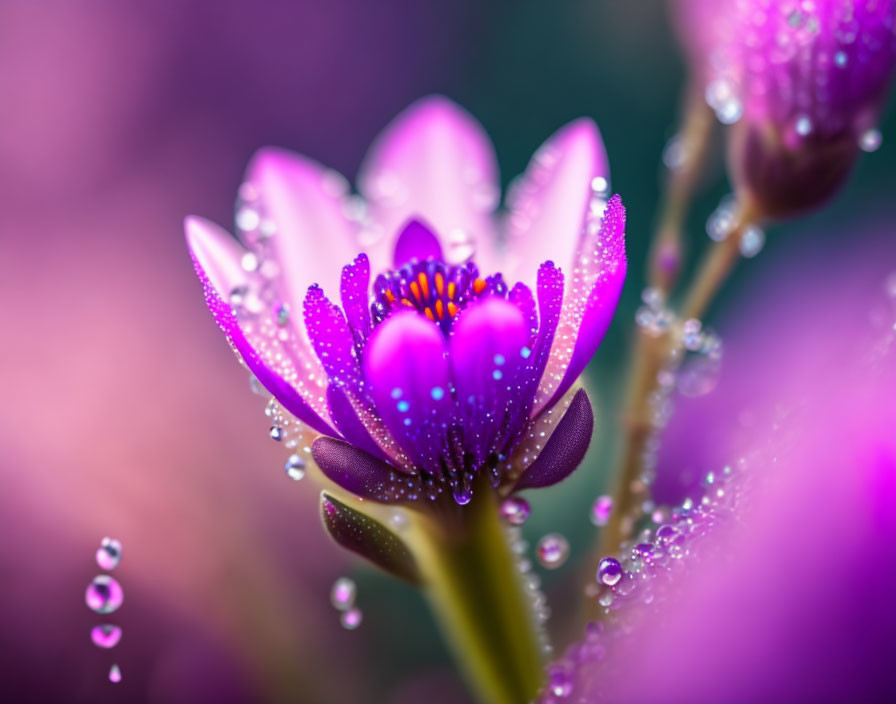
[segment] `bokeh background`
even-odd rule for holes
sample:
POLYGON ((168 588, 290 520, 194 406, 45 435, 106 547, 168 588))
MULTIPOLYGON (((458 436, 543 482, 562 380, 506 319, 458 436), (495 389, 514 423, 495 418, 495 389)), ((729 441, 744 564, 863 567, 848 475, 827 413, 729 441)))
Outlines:
MULTIPOLYGON (((309 481, 292 483, 282 474, 283 450, 268 439, 263 408, 205 310, 183 240, 181 218, 193 212, 229 225, 243 168, 256 147, 275 143, 307 154, 353 177, 369 142, 397 111, 422 95, 439 91, 458 101, 482 121, 495 142, 504 184, 523 169, 534 148, 560 125, 583 114, 596 118, 608 147, 615 189, 628 205, 631 272, 616 321, 588 376, 598 402, 596 441, 584 467, 565 484, 535 497, 527 538, 555 529, 570 537, 574 556, 562 570, 544 576, 559 628, 564 622, 561 595, 577 592, 577 561, 595 535, 587 514, 614 454, 612 404, 617 396, 661 180, 660 153, 673 133, 685 69, 661 1, 590 0, 424 3, 408 0, 258 1, 212 0, 0 0, 0 629, 0 700, 14 702, 263 702, 287 690, 300 703, 366 702, 452 704, 468 700, 419 595, 355 563, 331 545, 317 522, 317 490, 309 481), (91 646, 87 632, 98 619, 84 606, 84 589, 96 570, 93 554, 104 534, 121 539, 125 554, 116 575, 125 588, 125 603, 113 620, 124 627, 124 639, 111 653, 91 646), (329 586, 344 573, 356 578, 365 621, 356 632, 343 631, 328 601, 329 586), (120 664, 124 680, 113 686, 105 677, 111 662, 120 664)), ((722 332, 749 317, 761 335, 762 310, 749 306, 753 295, 787 279, 783 295, 805 295, 811 312, 812 286, 835 285, 848 253, 865 252, 881 276, 896 267, 892 195, 896 186, 892 109, 883 123, 884 146, 861 163, 837 201, 809 219, 773 229, 762 255, 742 266, 712 314, 722 332), (802 288, 792 283, 809 267, 828 273, 802 288)), ((706 244, 703 221, 727 189, 720 159, 712 164, 689 226, 694 253, 706 244)), ((812 352, 772 341, 752 347, 758 379, 812 352)), ((675 439, 663 459, 697 476, 717 459, 675 439)), ((684 403, 700 418, 700 399, 684 403)), ((714 400, 715 420, 727 406, 714 400)))

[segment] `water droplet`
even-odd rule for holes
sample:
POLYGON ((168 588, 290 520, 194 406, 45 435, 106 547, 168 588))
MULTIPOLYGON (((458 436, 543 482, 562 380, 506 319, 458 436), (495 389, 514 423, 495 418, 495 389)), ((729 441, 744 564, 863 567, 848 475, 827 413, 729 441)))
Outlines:
POLYGON ((96 553, 96 560, 99 567, 104 570, 112 570, 119 564, 121 557, 121 553, 122 547, 120 541, 108 537, 104 537, 101 542, 101 546, 96 553))
POLYGON ((845 51, 839 49, 834 55, 834 62, 838 67, 842 68, 846 66, 848 62, 848 56, 845 51))
POLYGON ((674 135, 667 143, 663 151, 662 158, 664 164, 670 171, 674 171, 683 167, 687 160, 687 152, 684 146, 684 141, 680 135, 674 135))
POLYGON ((305 475, 306 464, 303 458, 297 454, 290 455, 285 464, 285 471, 289 478, 297 481, 303 479, 305 475))
POLYGON ((123 591, 118 581, 108 575, 98 575, 92 581, 86 590, 85 599, 87 606, 97 613, 106 614, 116 611, 121 605, 123 601, 123 591))
POLYGON ((593 193, 600 195, 605 195, 609 193, 610 185, 608 179, 602 176, 597 176, 592 179, 591 186, 593 193))
POLYGON ((607 495, 600 495, 594 502, 592 506, 590 518, 592 524, 599 527, 607 524, 612 510, 613 501, 611 497, 607 495))
POLYGON ((122 677, 120 669, 117 664, 113 664, 109 671, 108 678, 110 682, 114 683, 118 683, 121 681, 122 677))
POLYGON ((257 270, 259 266, 259 261, 257 255, 252 252, 246 252, 241 259, 241 265, 244 270, 248 272, 253 272, 257 270))
POLYGON ((750 258, 755 257, 763 248, 765 241, 765 234, 763 230, 756 226, 749 226, 743 233, 739 245, 740 251, 743 257, 750 258))
POLYGON ((537 544, 536 549, 536 556, 540 564, 547 569, 555 569, 563 565, 566 561, 569 555, 569 544, 566 538, 562 535, 558 533, 551 533, 542 537, 537 544))
POLYGON ((431 396, 434 400, 438 401, 445 397, 445 391, 442 387, 436 386, 431 389, 431 396))
POLYGON ((361 625, 363 618, 363 614, 361 610, 355 606, 341 613, 340 622, 343 627, 348 630, 353 630, 357 628, 361 625))
POLYGON ((356 584, 352 579, 345 577, 341 577, 334 582, 331 589, 330 596, 330 600, 333 607, 341 611, 345 611, 352 608, 354 605, 357 593, 357 588, 356 584))
POLYGON ((503 519, 511 525, 518 526, 524 524, 529 517, 531 512, 530 506, 527 500, 518 496, 511 496, 504 500, 500 507, 500 513, 503 519))
POLYGON ((611 557, 607 557, 600 561, 597 573, 598 581, 608 586, 612 586, 619 582, 622 576, 624 571, 619 561, 611 557))
POLYGON ((812 130, 813 125, 810 117, 803 115, 798 118, 795 123, 795 130, 798 135, 803 136, 807 136, 812 130))
POLYGON ((667 548, 672 545, 680 543, 684 538, 683 534, 681 532, 675 525, 670 524, 666 524, 659 527, 656 532, 656 542, 660 547, 667 548))
POLYGON ((859 138, 858 143, 861 150, 869 153, 877 151, 880 147, 882 143, 882 134, 880 130, 876 128, 872 128, 862 132, 859 138))
POLYGON ((284 432, 282 428, 278 426, 272 426, 269 433, 271 438, 272 439, 277 442, 281 442, 284 436, 284 432))
POLYGON ((236 224, 239 229, 245 232, 253 231, 260 225, 260 216, 258 212, 252 208, 248 207, 244 207, 239 209, 236 215, 236 224))
POLYGON ((549 690, 554 696, 564 698, 568 697, 573 692, 573 682, 567 670, 563 668, 557 667, 551 669, 549 673, 548 686, 549 690))
POLYGON ((91 640, 98 647, 106 649, 114 647, 119 643, 122 635, 122 629, 118 626, 111 624, 103 624, 95 626, 91 629, 91 640))

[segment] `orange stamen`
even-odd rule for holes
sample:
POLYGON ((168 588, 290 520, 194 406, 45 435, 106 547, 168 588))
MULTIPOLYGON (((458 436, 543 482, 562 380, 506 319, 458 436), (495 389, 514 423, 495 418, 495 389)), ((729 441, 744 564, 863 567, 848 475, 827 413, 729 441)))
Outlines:
POLYGON ((476 294, 480 294, 487 286, 486 281, 480 278, 476 278, 473 283, 473 289, 476 294))
POLYGON ((387 299, 390 303, 394 303, 396 299, 394 293, 390 290, 386 289, 385 291, 385 295, 387 299))
POLYGON ((429 307, 426 307, 424 311, 425 315, 431 320, 434 321, 435 317, 432 311, 429 307))
POLYGON ((454 299, 456 292, 456 285, 453 281, 449 283, 448 288, 448 295, 449 299, 454 299))
POLYGON ((424 272, 420 272, 418 275, 418 279, 424 298, 427 299, 430 297, 429 281, 428 278, 424 272))
POLYGON ((443 275, 438 271, 435 275, 435 285, 439 296, 444 296, 444 279, 443 275))
POLYGON ((454 318, 458 311, 457 305, 453 302, 448 302, 447 306, 448 312, 450 318, 454 318))
POLYGON ((409 286, 411 291, 418 302, 422 302, 421 301, 420 289, 416 281, 412 281, 409 286))
POLYGON ((444 319, 444 307, 442 299, 438 299, 435 303, 435 312, 439 319, 444 319))

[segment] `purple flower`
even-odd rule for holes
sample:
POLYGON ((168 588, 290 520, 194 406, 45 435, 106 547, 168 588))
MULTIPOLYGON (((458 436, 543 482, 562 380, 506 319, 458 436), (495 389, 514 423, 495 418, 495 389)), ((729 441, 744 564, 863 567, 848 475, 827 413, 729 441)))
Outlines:
POLYGON ((352 195, 344 178, 306 158, 279 150, 263 149, 252 159, 236 211, 240 242, 209 221, 190 216, 185 223, 188 241, 210 310, 251 373, 274 399, 272 437, 311 454, 325 476, 355 495, 382 502, 410 502, 450 494, 460 505, 470 501, 474 480, 480 475, 506 490, 546 486, 566 477, 582 459, 592 433, 592 411, 584 391, 570 391, 598 346, 611 320, 625 277, 624 210, 617 195, 606 201, 608 171, 604 149, 594 123, 582 119, 561 129, 538 152, 508 198, 506 214, 497 214, 499 192, 494 154, 485 132, 469 115, 445 98, 431 97, 412 105, 379 136, 358 175, 358 195, 352 195))
POLYGON ((832 195, 843 182, 860 148, 873 152, 880 139, 875 127, 896 59, 896 3, 892 0, 684 0, 676 3, 676 18, 698 76, 704 83, 706 99, 724 124, 736 124, 730 146, 732 176, 738 187, 753 198, 763 215, 781 217, 816 206, 832 195))

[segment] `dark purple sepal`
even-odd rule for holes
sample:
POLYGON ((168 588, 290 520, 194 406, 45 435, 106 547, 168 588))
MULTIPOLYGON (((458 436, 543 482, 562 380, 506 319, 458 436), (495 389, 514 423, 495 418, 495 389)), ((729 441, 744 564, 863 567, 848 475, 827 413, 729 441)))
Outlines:
POLYGON ((573 398, 568 409, 547 442, 539 456, 520 477, 514 487, 514 491, 550 486, 563 480, 575 470, 583 459, 590 444, 594 421, 592 407, 584 389, 580 389, 573 398))
POLYGON ((327 402, 331 417, 338 431, 349 443, 380 460, 387 461, 387 456, 377 444, 362 421, 351 399, 344 389, 331 384, 327 390, 327 402))
POLYGON ((394 267, 398 269, 409 262, 431 260, 442 261, 444 256, 438 239, 431 229, 417 219, 411 219, 402 229, 395 246, 394 255, 394 267))
POLYGON ((321 497, 321 517, 324 526, 333 539, 341 546, 359 555, 390 574, 413 585, 421 585, 422 579, 415 558, 403 541, 379 522, 339 501, 323 491, 321 497))
POLYGON ((390 465, 380 460, 344 441, 327 437, 319 437, 312 444, 312 456, 318 466, 326 477, 347 491, 359 497, 383 503, 396 503, 403 500, 403 496, 398 490, 398 476, 402 473, 390 465))

